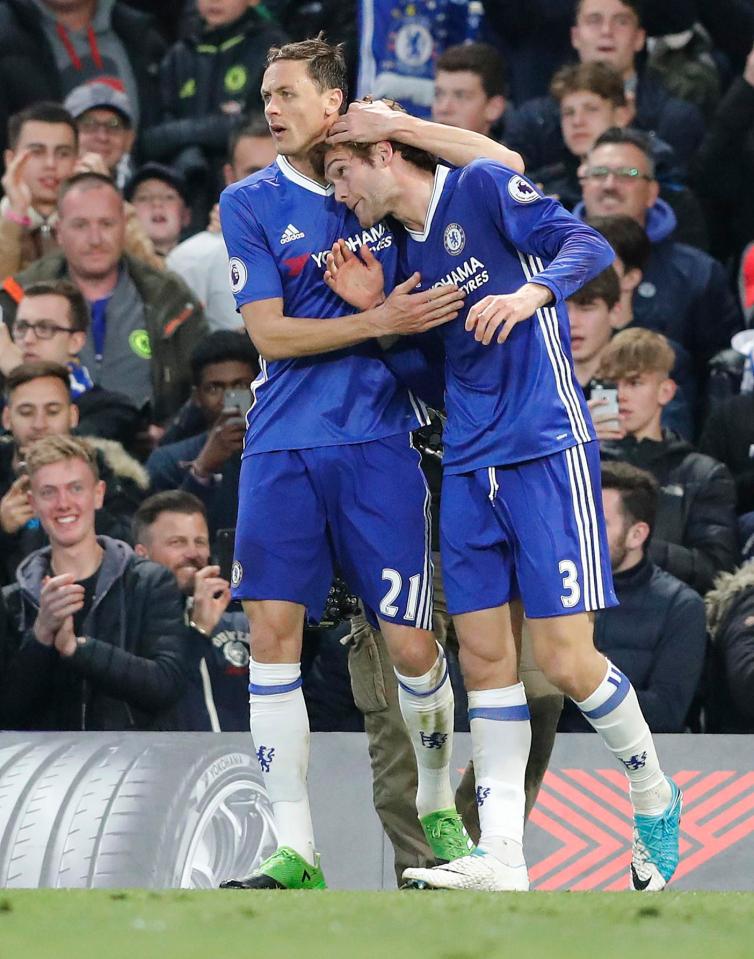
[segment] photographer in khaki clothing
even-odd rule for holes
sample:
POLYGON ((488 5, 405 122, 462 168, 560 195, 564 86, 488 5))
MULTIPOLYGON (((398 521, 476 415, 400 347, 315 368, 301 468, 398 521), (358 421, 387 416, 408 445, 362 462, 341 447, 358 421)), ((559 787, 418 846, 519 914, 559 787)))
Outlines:
MULTIPOLYGON (((349 649, 349 668, 355 704, 363 714, 372 770, 374 806, 394 850, 396 876, 399 884, 404 868, 431 865, 434 860, 419 822, 414 801, 417 789, 417 775, 414 754, 399 708, 396 677, 381 633, 371 627, 364 616, 353 618, 349 649)), ((563 695, 549 683, 535 664, 524 620, 520 673, 526 691, 531 718, 532 742, 525 775, 526 817, 534 806, 550 757, 563 704, 563 695)), ((433 629, 438 642, 457 653, 458 641, 446 605, 441 573, 437 526, 441 478, 441 424, 435 419, 432 425, 415 434, 415 443, 422 453, 422 464, 432 496, 432 530, 434 577, 433 629)), ((455 801, 469 835, 475 842, 480 838, 473 765, 470 761, 456 792, 455 801)))

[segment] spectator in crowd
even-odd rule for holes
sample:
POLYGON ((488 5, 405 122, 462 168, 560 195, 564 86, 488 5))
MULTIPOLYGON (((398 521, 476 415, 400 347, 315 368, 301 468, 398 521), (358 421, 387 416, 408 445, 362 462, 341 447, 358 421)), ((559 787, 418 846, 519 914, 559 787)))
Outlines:
POLYGON ((735 509, 735 489, 732 477, 724 465, 697 451, 686 441, 661 427, 662 411, 675 394, 675 385, 670 376, 674 361, 673 350, 663 335, 640 328, 631 328, 617 333, 603 354, 599 376, 615 383, 618 390, 619 415, 617 425, 594 422, 603 460, 627 462, 651 472, 660 486, 660 497, 648 554, 653 562, 703 594, 710 589, 717 574, 735 567, 738 556, 735 509))
MULTIPOLYGON (((652 75, 641 69, 637 56, 644 46, 645 33, 640 20, 639 0, 579 0, 576 6, 575 22, 571 32, 571 41, 581 63, 604 62, 615 68, 623 78, 625 94, 634 112, 633 125, 659 137, 673 148, 680 164, 687 165, 704 132, 702 115, 698 108, 671 95, 652 75)), ((561 134, 558 104, 551 96, 536 99, 522 105, 510 119, 506 129, 506 144, 524 156, 527 168, 539 169, 563 159, 566 151, 561 134)))
POLYGON ((141 145, 146 158, 167 163, 182 171, 191 187, 195 215, 203 224, 222 187, 220 175, 230 132, 241 123, 243 114, 261 107, 260 89, 268 48, 283 44, 287 38, 281 29, 247 0, 199 0, 197 6, 202 19, 202 27, 195 35, 180 41, 168 51, 160 70, 160 121, 143 130, 141 145))
MULTIPOLYGON (((636 691, 643 713, 652 732, 682 733, 702 675, 707 644, 704 604, 698 593, 653 563, 647 553, 657 511, 658 487, 651 474, 625 463, 604 463, 602 471, 602 496, 614 586, 620 605, 595 613, 595 646, 629 678, 636 691)), ((559 730, 587 732, 592 729, 574 704, 567 698, 559 730)))
MULTIPOLYGON (((609 343, 615 330, 620 327, 621 304, 620 300, 621 292, 617 271, 611 266, 574 293, 566 302, 570 327, 571 349, 577 379, 589 402, 592 387, 596 382, 604 351, 609 343)), ((594 421, 600 420, 600 408, 605 402, 601 400, 594 400, 590 405, 594 421)))
POLYGON ((50 436, 38 441, 26 452, 30 502, 50 540, 50 546, 32 553, 19 567, 15 583, 4 590, 8 621, 6 670, 0 681, 0 720, 4 728, 21 729, 76 730, 150 729, 175 728, 169 714, 186 689, 187 663, 182 599, 171 572, 136 556, 128 544, 95 533, 95 513, 104 501, 105 485, 99 476, 96 454, 83 440, 67 436, 50 436))
POLYGON ((124 91, 106 82, 94 81, 74 88, 65 99, 64 105, 76 122, 79 140, 79 153, 82 158, 93 155, 101 157, 106 171, 121 190, 127 182, 136 132, 134 125, 132 109, 128 98, 124 91))
POLYGON ((704 138, 691 164, 691 175, 694 188, 705 206, 710 227, 712 252, 721 259, 732 257, 736 260, 754 236, 754 199, 751 188, 754 176, 754 47, 747 58, 743 74, 734 79, 707 127, 704 138))
POLYGON ((0 371, 5 376, 22 363, 46 361, 65 366, 69 372, 72 401, 78 409, 77 432, 81 435, 91 435, 129 445, 139 425, 139 412, 124 395, 111 392, 94 383, 86 367, 80 361, 78 355, 86 341, 89 324, 89 311, 85 300, 78 288, 65 279, 34 283, 27 288, 17 310, 10 337, 5 324, 0 324, 0 371))
MULTIPOLYGON (((166 266, 181 277, 203 304, 210 329, 243 330, 243 323, 237 312, 235 301, 228 282, 229 259, 222 235, 217 206, 214 206, 208 228, 183 241, 167 255, 166 266)), ((239 181, 274 162, 277 155, 264 114, 259 113, 252 116, 230 134, 228 150, 229 161, 222 167, 226 186, 239 181)))
POLYGON ((593 216, 624 214, 632 217, 645 228, 651 244, 650 257, 633 301, 633 313, 637 324, 661 332, 681 344, 691 355, 696 367, 695 372, 700 383, 707 379, 707 363, 716 352, 729 346, 731 336, 742 327, 742 317, 721 264, 702 251, 673 240, 676 218, 670 207, 661 199, 650 150, 643 135, 630 129, 613 128, 600 135, 581 171, 584 205, 574 211, 579 215, 593 216))
POLYGON ((495 47, 485 43, 468 43, 449 47, 438 56, 435 66, 434 93, 432 107, 432 119, 438 122, 490 136, 492 129, 498 125, 503 117, 506 107, 504 80, 505 71, 503 62, 495 47))
POLYGON ((63 101, 69 92, 85 81, 103 79, 127 93, 135 127, 152 124, 157 118, 158 100, 155 76, 166 46, 150 17, 117 0, 5 0, 0 6, 0 138, 4 138, 6 122, 9 116, 38 101, 63 101))
POLYGON ((199 412, 204 423, 201 433, 158 447, 146 463, 154 492, 178 488, 191 492, 201 500, 207 510, 209 526, 213 536, 218 529, 234 527, 236 519, 238 479, 240 470, 241 452, 246 429, 245 415, 251 403, 250 385, 258 371, 257 356, 246 334, 216 330, 199 343, 191 355, 191 371, 194 383, 192 397, 193 412, 199 412))
POLYGON ((720 575, 716 581, 714 589, 705 596, 708 623, 712 641, 711 674, 709 688, 706 731, 717 733, 754 733, 754 563, 749 561, 734 572, 720 575))
MULTIPOLYGON (((614 412, 607 408, 607 399, 593 394, 593 388, 602 385, 598 377, 603 355, 616 330, 622 327, 620 289, 617 271, 612 266, 586 284, 567 300, 567 308, 570 322, 571 348, 577 378, 584 392, 595 423, 614 420, 614 412)), ((674 396, 662 411, 662 426, 674 430, 684 436, 690 436, 693 431, 693 416, 685 397, 678 389, 674 396)))
POLYGON ((8 126, 8 148, 5 152, 5 172, 2 178, 3 199, 0 203, 0 280, 24 268, 35 260, 57 248, 53 229, 57 218, 58 191, 62 182, 73 173, 78 148, 77 129, 72 116, 57 103, 41 102, 30 106, 10 119, 8 126))
MULTIPOLYGON (((47 436, 68 436, 78 424, 78 409, 71 400, 69 372, 66 367, 47 361, 21 364, 10 373, 6 382, 6 404, 3 409, 2 424, 10 435, 0 439, 0 577, 6 583, 12 581, 19 561, 46 543, 44 532, 28 500, 29 483, 26 462, 30 447, 38 440, 47 436)), ((149 486, 148 476, 142 465, 128 455, 117 442, 91 438, 105 491, 104 501, 96 516, 96 532, 128 541, 130 537, 130 519, 149 486)))
MULTIPOLYGON (((563 67, 553 78, 550 91, 560 107, 561 129, 567 152, 562 159, 539 170, 530 172, 530 177, 541 184, 546 193, 556 195, 567 208, 572 210, 581 199, 581 186, 578 175, 580 166, 600 135, 610 128, 628 126, 634 113, 626 96, 622 77, 614 68, 605 63, 595 61, 563 67)), ((648 140, 660 187, 660 196, 672 207, 677 219, 675 238, 706 249, 707 234, 703 211, 697 199, 689 189, 682 184, 677 162, 672 148, 656 136, 648 140)))
POLYGON ((188 227, 190 216, 186 183, 183 177, 175 171, 159 163, 148 163, 140 167, 125 187, 124 197, 135 209, 138 218, 157 255, 164 261, 167 256, 178 244, 184 230, 188 227))
MULTIPOLYGON (((41 102, 10 118, 8 126, 11 148, 6 153, 7 168, 1 182, 6 196, 0 202, 0 282, 12 274, 27 267, 36 260, 59 249, 56 233, 60 187, 72 174, 89 171, 111 176, 104 160, 97 152, 82 153, 76 158, 76 144, 82 145, 81 139, 77 139, 77 127, 71 115, 58 104, 41 102)), ((125 251, 154 265, 154 248, 136 217, 134 209, 128 206, 125 241, 125 251)))
POLYGON ((617 71, 606 63, 596 61, 565 66, 556 73, 550 85, 550 92, 559 105, 561 131, 566 150, 555 162, 528 174, 543 187, 543 191, 550 195, 556 195, 567 209, 572 210, 581 198, 581 188, 578 176, 579 166, 597 139, 607 128, 628 126, 633 112, 627 102, 623 79, 617 71))
POLYGON ((194 345, 207 329, 201 306, 181 280, 168 273, 162 273, 124 252, 125 216, 123 200, 111 180, 101 174, 83 173, 72 176, 60 190, 58 233, 62 252, 44 257, 5 283, 0 299, 6 322, 12 324, 24 287, 36 281, 67 277, 77 285, 89 303, 91 315, 91 334, 79 355, 97 384, 127 396, 140 409, 150 403, 152 423, 160 424, 176 412, 191 390, 187 361, 194 345))
POLYGON ((191 666, 188 688, 178 708, 182 712, 180 729, 227 731, 249 731, 248 677, 249 651, 249 624, 242 610, 229 610, 231 584, 220 575, 220 566, 210 564, 210 541, 204 505, 196 496, 184 490, 168 490, 151 496, 141 504, 133 518, 133 538, 136 554, 167 568, 175 577, 184 599, 185 617, 188 627, 187 641, 191 666))
MULTIPOLYGON (((650 255, 651 247, 644 228, 629 216, 618 214, 611 216, 590 217, 587 222, 605 236, 615 252, 616 256, 612 266, 620 281, 620 298, 619 309, 611 312, 610 321, 614 331, 634 325, 633 305, 635 292, 643 278, 643 272, 650 255)), ((662 412, 662 426, 671 429, 690 440, 695 437, 698 400, 697 388, 688 351, 674 340, 669 340, 675 355, 675 363, 670 375, 677 387, 676 394, 662 412)))

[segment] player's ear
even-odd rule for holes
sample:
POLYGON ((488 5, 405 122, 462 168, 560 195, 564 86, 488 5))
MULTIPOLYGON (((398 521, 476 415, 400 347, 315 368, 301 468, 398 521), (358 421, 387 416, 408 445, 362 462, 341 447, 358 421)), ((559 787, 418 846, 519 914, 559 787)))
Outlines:
POLYGON ((389 141, 383 140, 374 144, 372 150, 372 158, 381 166, 385 166, 389 164, 392 159, 394 152, 392 145, 389 141))
POLYGON ((344 100, 343 91, 339 89, 332 89, 327 92, 327 97, 325 105, 325 116, 330 117, 340 112, 344 100))

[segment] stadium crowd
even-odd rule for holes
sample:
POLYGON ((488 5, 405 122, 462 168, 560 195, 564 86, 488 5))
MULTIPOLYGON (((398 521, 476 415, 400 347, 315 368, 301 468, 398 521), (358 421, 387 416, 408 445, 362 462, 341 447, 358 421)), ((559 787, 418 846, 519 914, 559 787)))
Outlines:
MULTIPOLYGON (((162 5, 123 0, 0 0, 0 136, 3 140, 0 216, 0 367, 4 393, 0 449, 0 728, 248 730, 249 623, 230 595, 230 569, 246 411, 260 360, 234 307, 217 204, 221 189, 270 164, 276 156, 258 93, 269 47, 326 32, 329 40, 345 42, 353 80, 358 72, 357 2, 286 0, 188 0, 162 5)), ((754 75, 754 2, 745 0, 499 2, 468 3, 467 32, 436 37, 430 110, 434 120, 494 137, 522 154, 529 177, 606 237, 618 255, 614 264, 568 299, 574 364, 600 439, 610 557, 620 606, 596 613, 596 645, 631 679, 652 732, 754 732, 754 335, 744 333, 754 313, 754 75)), ((324 620, 306 626, 303 685, 312 730, 368 730, 376 778, 374 794, 404 865, 412 860, 399 826, 412 773, 377 782, 394 746, 388 713, 400 724, 393 673, 386 664, 383 690, 368 687, 376 647, 346 583, 335 582, 324 620)), ((526 787, 530 809, 556 730, 585 730, 587 725, 533 666, 524 672, 535 734, 526 787)), ((456 643, 438 591, 436 634, 447 650, 456 696, 456 728, 468 729, 456 643)), ((437 506, 442 420, 440 412, 417 438, 437 506)), ((411 77, 394 72, 377 92, 403 100, 411 77)))

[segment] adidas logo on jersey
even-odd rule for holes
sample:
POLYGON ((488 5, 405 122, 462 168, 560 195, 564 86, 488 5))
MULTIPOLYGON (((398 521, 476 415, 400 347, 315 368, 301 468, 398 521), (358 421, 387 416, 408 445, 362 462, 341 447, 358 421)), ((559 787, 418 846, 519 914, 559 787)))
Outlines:
POLYGON ((305 234, 296 228, 293 224, 289 224, 281 236, 280 241, 281 245, 284 245, 298 239, 304 238, 305 234))

